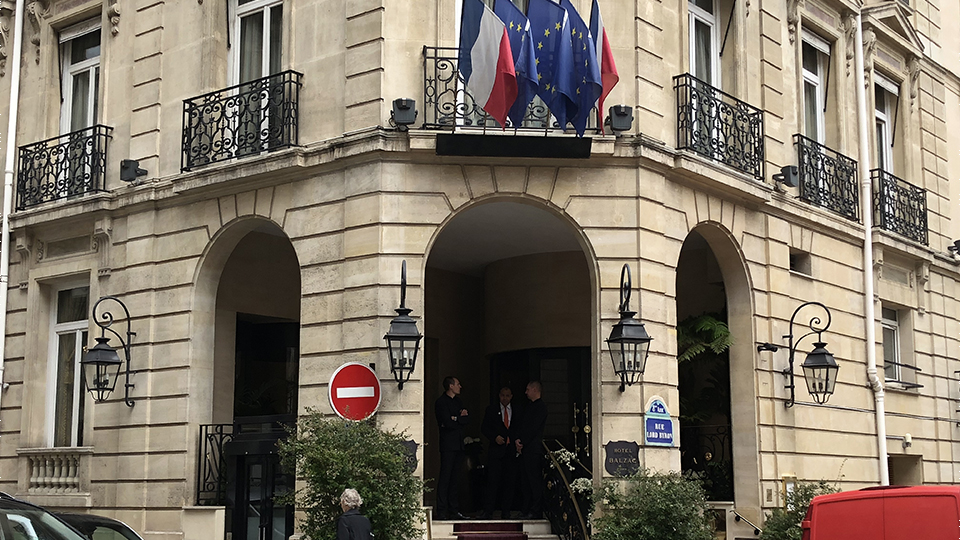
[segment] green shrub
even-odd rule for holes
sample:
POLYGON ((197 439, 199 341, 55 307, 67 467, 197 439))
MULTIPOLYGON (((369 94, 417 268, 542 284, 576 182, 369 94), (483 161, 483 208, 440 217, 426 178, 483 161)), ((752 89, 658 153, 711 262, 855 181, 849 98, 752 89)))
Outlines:
POLYGON ((801 523, 813 498, 819 495, 838 492, 837 488, 823 480, 816 482, 797 482, 794 489, 786 494, 786 508, 777 508, 768 516, 760 536, 760 540, 801 540, 802 536, 801 523))
POLYGON ((697 480, 677 472, 652 472, 643 468, 634 475, 625 479, 605 480, 594 498, 603 513, 596 518, 593 539, 598 540, 713 540, 713 535, 707 511, 707 504, 703 488, 697 480))
POLYGON ((338 499, 345 488, 355 488, 364 500, 360 511, 370 520, 376 538, 383 540, 409 540, 423 536, 419 527, 424 521, 421 499, 424 483, 409 470, 403 434, 383 431, 377 428, 373 421, 355 422, 334 418, 327 418, 312 410, 299 420, 296 434, 280 444, 280 455, 285 468, 297 471, 298 478, 305 482, 306 486, 286 499, 307 515, 301 526, 304 533, 313 540, 335 539, 337 518, 343 513, 338 499))

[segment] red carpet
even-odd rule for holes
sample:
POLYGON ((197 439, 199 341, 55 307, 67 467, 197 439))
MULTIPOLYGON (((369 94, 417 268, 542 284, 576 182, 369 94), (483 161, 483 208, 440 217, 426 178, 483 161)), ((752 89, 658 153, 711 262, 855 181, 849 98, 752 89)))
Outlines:
POLYGON ((523 524, 519 522, 472 521, 474 522, 459 522, 454 524, 454 535, 460 540, 527 540, 527 534, 523 530, 523 524))

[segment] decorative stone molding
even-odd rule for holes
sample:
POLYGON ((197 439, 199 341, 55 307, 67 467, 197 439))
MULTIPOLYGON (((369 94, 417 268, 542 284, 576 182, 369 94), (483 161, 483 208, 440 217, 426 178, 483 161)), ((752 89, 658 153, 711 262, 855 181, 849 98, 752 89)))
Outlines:
POLYGON ((863 29, 863 60, 864 70, 865 88, 869 91, 871 83, 873 68, 873 57, 875 53, 877 44, 877 40, 875 32, 871 29, 863 29))
POLYGON ((45 247, 44 242, 37 240, 35 244, 36 244, 36 261, 39 262, 43 260, 44 254, 44 249, 45 247))
POLYGON ((799 7, 802 3, 803 0, 787 0, 787 20, 788 24, 789 40, 791 44, 795 44, 800 19, 799 12, 799 7))
POLYGON ((927 261, 922 261, 917 263, 915 272, 917 288, 917 300, 918 312, 922 314, 926 313, 927 298, 929 297, 928 285, 930 278, 930 263, 927 261))
POLYGON ((916 106, 916 98, 918 94, 918 85, 921 68, 920 58, 917 56, 911 56, 908 62, 908 68, 911 106, 916 106))
POLYGON ((880 280, 882 279, 884 262, 884 257, 883 246, 876 243, 873 244, 873 259, 874 281, 874 302, 876 303, 880 302, 880 297, 879 293, 880 287, 880 280))
POLYGON ((109 0, 109 6, 107 14, 111 24, 111 33, 114 37, 119 34, 120 11, 119 0, 109 0))
POLYGON ((20 256, 19 273, 18 282, 20 290, 27 290, 29 281, 29 272, 32 261, 31 252, 31 243, 32 239, 26 231, 21 229, 16 231, 14 240, 15 244, 15 248, 20 256))
POLYGON ((90 491, 90 470, 94 451, 93 447, 58 447, 56 448, 21 448, 16 450, 19 460, 18 473, 17 496, 30 502, 44 506, 71 507, 89 507, 92 502, 90 491))
POLYGON ((852 74, 855 57, 856 31, 856 15, 849 11, 844 14, 842 26, 842 30, 845 34, 846 48, 845 56, 846 58, 846 72, 848 77, 852 74))
POLYGON ((0 77, 5 75, 6 62, 9 55, 7 46, 10 34, 10 28, 12 21, 14 12, 12 3, 8 0, 2 0, 0 3, 0 77))
POLYGON ((99 262, 98 277, 107 277, 111 274, 110 253, 112 234, 112 218, 106 216, 97 220, 94 225, 94 229, 92 237, 92 250, 100 253, 99 262))
POLYGON ((46 17, 48 13, 48 8, 46 0, 32 0, 26 6, 27 21, 29 20, 34 30, 34 34, 30 40, 36 49, 35 62, 39 65, 41 50, 40 44, 41 24, 41 19, 46 17))

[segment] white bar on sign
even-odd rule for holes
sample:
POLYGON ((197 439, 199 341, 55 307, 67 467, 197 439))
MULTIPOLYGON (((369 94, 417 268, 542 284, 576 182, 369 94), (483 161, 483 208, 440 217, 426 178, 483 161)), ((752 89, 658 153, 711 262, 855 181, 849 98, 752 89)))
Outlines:
POLYGON ((336 390, 338 399, 351 398, 374 397, 374 387, 370 386, 365 387, 341 387, 336 390))

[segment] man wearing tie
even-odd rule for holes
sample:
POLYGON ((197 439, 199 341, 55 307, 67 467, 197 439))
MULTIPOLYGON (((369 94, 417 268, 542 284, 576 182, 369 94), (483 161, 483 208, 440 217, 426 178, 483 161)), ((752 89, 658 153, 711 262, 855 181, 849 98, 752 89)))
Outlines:
POLYGON ((511 403, 513 393, 509 387, 503 387, 499 393, 499 402, 487 407, 480 430, 489 441, 487 468, 487 482, 484 503, 484 509, 480 519, 491 519, 499 498, 502 519, 509 519, 514 493, 514 479, 516 475, 516 453, 514 443, 514 410, 511 403))

